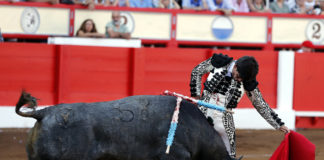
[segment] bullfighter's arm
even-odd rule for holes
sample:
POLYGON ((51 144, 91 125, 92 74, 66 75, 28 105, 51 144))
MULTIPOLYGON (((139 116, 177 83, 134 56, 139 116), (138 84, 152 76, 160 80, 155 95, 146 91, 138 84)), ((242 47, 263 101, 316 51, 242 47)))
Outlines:
POLYGON ((201 91, 201 84, 202 76, 207 73, 211 71, 213 69, 213 65, 211 63, 211 59, 213 58, 210 58, 206 60, 197 65, 192 71, 191 75, 190 88, 191 96, 194 97, 200 97, 201 91))
POLYGON ((272 126, 276 129, 279 129, 280 127, 284 125, 284 124, 278 116, 269 106, 265 101, 263 98, 261 93, 257 86, 254 90, 250 91, 246 91, 248 97, 260 115, 272 126))

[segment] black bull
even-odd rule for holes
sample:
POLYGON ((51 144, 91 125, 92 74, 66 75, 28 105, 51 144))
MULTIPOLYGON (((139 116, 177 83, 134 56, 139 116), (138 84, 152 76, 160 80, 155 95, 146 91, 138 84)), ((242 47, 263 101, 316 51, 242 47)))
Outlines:
POLYGON ((172 147, 169 154, 165 154, 166 146, 166 140, 172 116, 176 103, 176 98, 171 96, 137 96, 129 97, 119 100, 107 102, 86 103, 61 104, 40 110, 35 110, 28 112, 23 112, 19 110, 23 105, 27 104, 30 109, 36 107, 36 99, 27 93, 23 92, 16 106, 16 112, 20 115, 26 117, 34 117, 37 121, 28 136, 27 148, 28 158, 32 160, 101 160, 105 159, 110 160, 199 160, 227 160, 231 159, 220 136, 208 123, 204 116, 195 105, 186 101, 182 101, 179 117, 179 122, 172 147))

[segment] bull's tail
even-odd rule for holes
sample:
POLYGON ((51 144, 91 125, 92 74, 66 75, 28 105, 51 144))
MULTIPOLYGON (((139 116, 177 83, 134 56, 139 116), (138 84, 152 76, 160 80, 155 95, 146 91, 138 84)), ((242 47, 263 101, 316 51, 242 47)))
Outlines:
POLYGON ((23 90, 19 99, 16 105, 16 106, 15 110, 18 115, 25 117, 30 117, 34 118, 38 120, 41 120, 43 117, 43 113, 36 110, 37 104, 37 99, 34 97, 33 97, 28 93, 23 90), (25 105, 27 105, 27 107, 32 109, 32 111, 23 112, 19 110, 25 105))

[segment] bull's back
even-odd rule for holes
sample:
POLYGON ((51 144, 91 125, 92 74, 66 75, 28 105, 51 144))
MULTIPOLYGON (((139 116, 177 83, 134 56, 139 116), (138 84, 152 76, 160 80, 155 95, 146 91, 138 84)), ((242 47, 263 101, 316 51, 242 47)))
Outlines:
MULTIPOLYGON (((35 125, 28 148, 34 152, 34 157, 43 157, 40 159, 46 159, 46 157, 51 157, 55 159, 85 159, 114 158, 134 160, 139 159, 158 159, 159 155, 164 154, 165 150, 165 142, 167 137, 171 119, 176 103, 176 98, 169 96, 133 96, 122 99, 108 102, 86 103, 62 104, 47 108, 45 117, 35 125)), ((191 103, 184 101, 181 106, 179 117, 179 124, 176 133, 173 148, 181 147, 191 150, 187 153, 205 152, 196 146, 201 146, 207 144, 211 149, 214 145, 209 142, 215 141, 215 131, 209 126, 202 113, 191 103)))

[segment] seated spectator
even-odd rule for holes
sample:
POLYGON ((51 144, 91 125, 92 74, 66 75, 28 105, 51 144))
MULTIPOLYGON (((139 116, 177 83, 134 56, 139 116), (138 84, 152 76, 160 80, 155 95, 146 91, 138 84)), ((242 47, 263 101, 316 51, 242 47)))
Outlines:
POLYGON ((295 6, 291 9, 291 13, 304 14, 306 14, 306 11, 305 0, 296 0, 296 2, 295 6))
POLYGON ((130 6, 130 7, 137 8, 153 8, 155 7, 153 1, 154 0, 129 0, 130 6))
POLYGON ((101 5, 106 6, 110 6, 110 0, 94 0, 95 5, 101 5))
POLYGON ((88 9, 93 9, 95 8, 95 4, 94 0, 60 0, 60 3, 65 4, 77 4, 84 5, 88 7, 88 9))
POLYGON ((118 6, 119 0, 107 0, 108 2, 108 6, 118 6))
POLYGON ((298 50, 297 49, 297 53, 306 53, 304 52, 309 53, 314 52, 314 49, 315 47, 311 41, 307 40, 302 43, 302 47, 298 50))
POLYGON ((129 0, 115 0, 118 1, 118 6, 123 7, 130 7, 130 3, 129 0))
POLYGON ((293 8, 296 6, 296 1, 298 0, 284 0, 284 2, 288 7, 290 12, 292 9, 293 8))
POLYGON ((176 0, 174 1, 178 3, 176 4, 179 4, 181 10, 182 6, 182 0, 176 0))
POLYGON ((271 10, 266 8, 265 2, 262 0, 248 0, 248 4, 251 12, 266 12, 271 13, 271 10))
POLYGON ((215 10, 223 12, 226 15, 230 15, 231 13, 234 9, 234 7, 231 0, 207 0, 208 8, 212 11, 217 11, 215 10))
POLYGON ((111 6, 118 6, 119 4, 119 0, 94 0, 94 1, 96 5, 111 6))
POLYGON ((207 10, 208 9, 208 5, 206 1, 207 0, 182 0, 182 8, 185 9, 203 10, 207 10))
POLYGON ((232 0, 233 6, 235 12, 249 12, 249 8, 246 0, 232 0))
POLYGON ((19 1, 15 0, 8 0, 11 2, 20 2, 24 1, 29 2, 40 2, 54 4, 59 4, 60 2, 60 0, 17 0, 19 1))
POLYGON ((305 0, 306 12, 306 13, 311 14, 313 9, 314 9, 314 7, 316 4, 316 0, 305 0))
POLYGON ((318 15, 324 15, 324 0, 322 0, 318 2, 319 3, 315 5, 313 10, 312 10, 311 14, 318 15))
POLYGON ((289 8, 284 2, 284 0, 278 0, 275 2, 271 2, 270 4, 270 8, 273 14, 274 13, 289 13, 290 11, 289 12, 289 8))
POLYGON ((113 11, 112 14, 112 21, 108 23, 107 22, 106 29, 106 37, 111 38, 121 38, 130 39, 131 35, 130 36, 130 32, 125 24, 121 24, 121 16, 119 11, 113 11))
POLYGON ((0 42, 4 42, 4 39, 2 35, 1 28, 0 29, 0 42))
POLYGON ((84 20, 77 32, 76 35, 78 37, 102 37, 102 38, 106 36, 103 34, 98 33, 96 28, 95 24, 92 19, 87 19, 85 20, 84 20))
POLYGON ((160 8, 173 9, 180 9, 180 7, 178 3, 174 0, 160 0, 159 2, 161 3, 159 4, 160 8))

